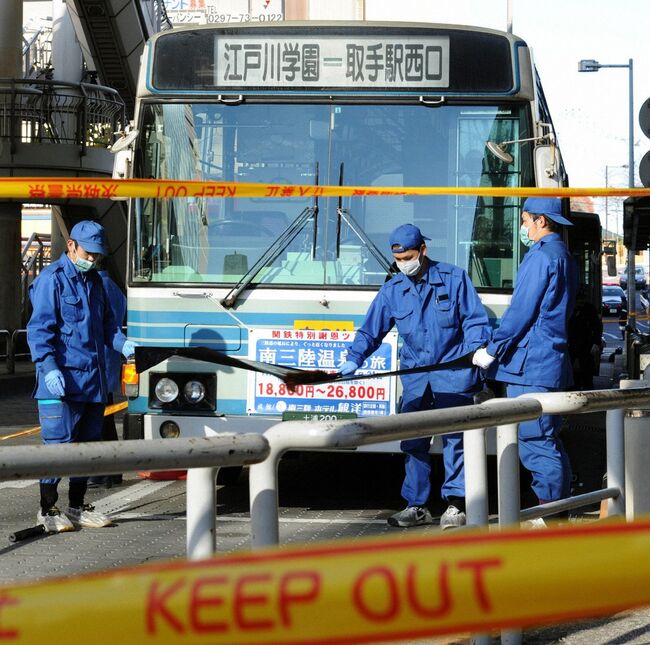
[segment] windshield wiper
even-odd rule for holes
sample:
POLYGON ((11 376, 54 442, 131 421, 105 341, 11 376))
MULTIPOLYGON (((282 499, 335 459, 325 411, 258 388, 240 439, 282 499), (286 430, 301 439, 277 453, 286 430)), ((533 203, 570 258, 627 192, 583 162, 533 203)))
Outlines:
MULTIPOLYGON (((339 259, 340 253, 341 221, 344 221, 366 247, 384 269, 390 274, 395 273, 390 263, 380 251, 347 209, 343 208, 342 197, 339 195, 337 209, 336 244, 336 259, 339 259)), ((344 164, 340 163, 339 186, 343 186, 343 170, 344 164)))
MULTIPOLYGON (((313 213, 314 217, 314 221, 312 239, 312 248, 311 250, 312 260, 315 260, 316 255, 317 243, 318 223, 319 203, 319 199, 318 195, 315 195, 314 200, 313 213)), ((318 186, 319 184, 319 162, 316 162, 315 167, 315 185, 318 186)))
MULTIPOLYGON (((291 243, 308 222, 313 220, 314 234, 312 241, 312 258, 316 253, 316 238, 318 211, 318 196, 314 196, 314 206, 305 208, 281 235, 271 245, 251 268, 236 284, 221 301, 223 307, 233 307, 240 293, 249 286, 253 279, 262 268, 276 260, 279 256, 291 243)), ((316 164, 316 185, 318 185, 318 164, 316 164)))

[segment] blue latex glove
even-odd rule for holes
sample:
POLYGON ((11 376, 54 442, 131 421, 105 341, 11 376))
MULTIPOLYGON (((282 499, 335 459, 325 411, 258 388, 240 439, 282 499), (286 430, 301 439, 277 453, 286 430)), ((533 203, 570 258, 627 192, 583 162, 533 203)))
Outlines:
POLYGON ((65 381, 62 372, 56 368, 46 373, 44 379, 47 388, 52 395, 57 398, 62 398, 65 393, 65 381))
POLYGON ((340 367, 339 374, 342 376, 346 376, 354 374, 358 368, 358 366, 355 362, 348 360, 340 367))
POLYGON ((136 344, 134 342, 127 339, 125 342, 121 351, 125 358, 129 358, 134 355, 135 351, 136 344))

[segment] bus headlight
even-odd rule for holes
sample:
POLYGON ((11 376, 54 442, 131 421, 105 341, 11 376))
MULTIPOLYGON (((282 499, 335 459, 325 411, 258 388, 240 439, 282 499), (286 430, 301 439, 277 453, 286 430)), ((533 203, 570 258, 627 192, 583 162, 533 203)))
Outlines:
POLYGON ((183 390, 184 398, 190 403, 195 404, 201 402, 205 398, 206 390, 204 384, 197 380, 190 380, 185 385, 183 390))
POLYGON ((198 414, 216 411, 216 374, 208 373, 171 372, 149 372, 148 406, 153 410, 163 410, 171 413, 190 414, 198 414))
POLYGON ((155 386, 154 392, 157 399, 163 403, 169 403, 175 400, 179 394, 179 389, 177 383, 171 379, 167 378, 161 378, 155 386))

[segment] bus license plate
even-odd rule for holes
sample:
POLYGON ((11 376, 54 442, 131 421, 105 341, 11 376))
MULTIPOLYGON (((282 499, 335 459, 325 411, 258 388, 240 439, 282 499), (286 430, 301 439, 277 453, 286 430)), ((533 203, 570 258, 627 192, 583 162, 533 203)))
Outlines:
POLYGON ((348 412, 312 412, 286 411, 282 415, 282 421, 298 420, 309 421, 327 421, 345 419, 352 419, 357 418, 357 414, 348 412))

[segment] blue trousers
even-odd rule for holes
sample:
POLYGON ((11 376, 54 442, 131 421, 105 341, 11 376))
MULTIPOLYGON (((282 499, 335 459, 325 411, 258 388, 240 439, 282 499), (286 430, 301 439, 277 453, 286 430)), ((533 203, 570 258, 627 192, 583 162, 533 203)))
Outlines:
MULTIPOLYGON (((399 446, 405 454, 405 476, 401 492, 402 497, 406 500, 407 506, 426 506, 431 492, 431 464, 430 449, 431 437, 403 440, 399 446)), ((447 500, 451 497, 465 497, 463 442, 462 432, 443 436, 443 460, 445 477, 441 492, 442 499, 447 500)), ((421 398, 403 401, 400 413, 468 405, 473 403, 473 396, 448 393, 433 393, 429 385, 421 398)))
MULTIPOLYGON (((39 400, 38 405, 42 439, 44 444, 76 443, 101 440, 105 403, 76 402, 57 399, 50 400, 39 400)), ((57 484, 61 478, 50 478, 40 480, 44 484, 57 484)), ((89 477, 71 477, 69 482, 86 482, 89 477)))
MULTIPOLYGON (((525 468, 531 472, 533 478, 532 487, 540 502, 562 499, 570 496, 572 472, 568 456, 558 435, 561 424, 561 415, 545 415, 536 419, 520 423, 519 428, 519 453, 520 459, 525 468)), ((557 388, 538 386, 507 384, 507 394, 509 398, 532 392, 549 392, 558 391, 557 388)))

